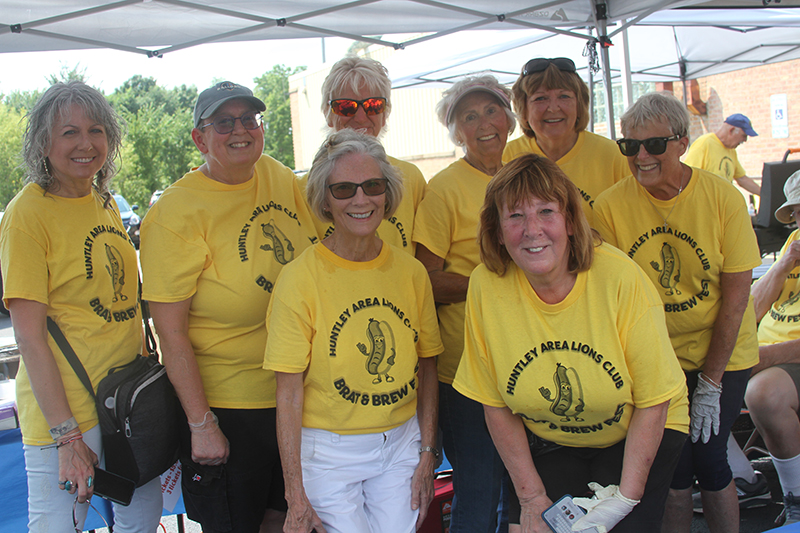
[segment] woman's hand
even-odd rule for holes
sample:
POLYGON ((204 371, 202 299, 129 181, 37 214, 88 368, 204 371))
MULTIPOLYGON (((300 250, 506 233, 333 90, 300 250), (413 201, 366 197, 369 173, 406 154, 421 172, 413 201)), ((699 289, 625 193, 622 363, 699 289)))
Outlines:
POLYGON ((521 512, 520 517, 520 523, 521 533, 552 533, 551 529, 544 521, 541 514, 550 507, 553 503, 544 493, 526 500, 520 499, 521 512))
POLYGON ((213 424, 213 426, 208 428, 203 431, 193 431, 191 435, 192 453, 192 460, 198 464, 215 466, 226 463, 230 452, 229 442, 217 424, 213 424))
MULTIPOLYGON (((90 499, 93 493, 93 486, 94 466, 99 463, 97 456, 80 438, 61 445, 58 449, 59 471, 59 481, 71 482, 69 493, 74 495, 77 491, 78 503, 84 503, 90 499), (92 477, 91 487, 89 481, 92 477)), ((64 437, 61 442, 66 442, 69 437, 64 437)), ((61 484, 58 488, 65 488, 61 484)))
POLYGON ((308 533, 315 531, 318 533, 327 533, 320 519, 308 500, 304 492, 301 499, 294 503, 289 504, 283 529, 284 533, 308 533))
POLYGON ((416 524, 416 529, 419 529, 424 521, 431 503, 434 497, 434 465, 435 457, 433 453, 427 452, 423 452, 420 457, 420 461, 412 477, 412 491, 411 506, 412 510, 419 509, 419 515, 416 524))

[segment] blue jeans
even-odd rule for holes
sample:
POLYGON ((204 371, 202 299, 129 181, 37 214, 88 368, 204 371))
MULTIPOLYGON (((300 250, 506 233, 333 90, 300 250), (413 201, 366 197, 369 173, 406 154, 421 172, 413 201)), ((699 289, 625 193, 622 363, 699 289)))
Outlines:
MULTIPOLYGON (((498 529, 498 504, 500 500, 501 484, 505 470, 503 463, 495 448, 485 423, 483 405, 467 398, 455 390, 451 385, 439 382, 439 422, 442 433, 445 454, 453 468, 454 497, 451 512, 450 533, 495 533, 498 529)), ((503 524, 504 531, 507 526, 503 524)))
MULTIPOLYGON (((733 478, 727 458, 727 441, 733 425, 743 405, 744 394, 751 369, 724 372, 721 382, 723 388, 720 400, 720 424, 719 435, 712 434, 709 442, 704 444, 701 439, 694 443, 687 439, 674 475, 671 488, 676 490, 689 489, 692 485, 695 476, 701 488, 708 491, 719 491, 728 486, 733 478)), ((690 401, 697 386, 699 371, 685 373, 687 380, 688 393, 690 401)))

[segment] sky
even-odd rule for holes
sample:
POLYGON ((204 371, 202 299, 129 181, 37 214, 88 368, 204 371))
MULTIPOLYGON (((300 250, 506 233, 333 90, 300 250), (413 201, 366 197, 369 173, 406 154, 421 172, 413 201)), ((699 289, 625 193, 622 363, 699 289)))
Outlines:
MULTIPOLYGON (((318 65, 322 63, 322 38, 309 39, 275 40, 233 43, 207 44, 166 54, 161 58, 149 58, 144 55, 104 49, 44 52, 0 53, 0 72, 4 73, 0 80, 0 94, 7 94, 16 90, 27 91, 47 89, 47 76, 60 73, 62 66, 70 70, 76 67, 85 72, 87 83, 109 94, 136 74, 155 78, 158 84, 167 88, 183 85, 194 85, 200 90, 207 88, 218 78, 235 82, 253 88, 253 78, 260 76, 277 64, 283 64, 290 67, 318 65)), ((344 55, 352 41, 340 38, 324 38, 327 61, 333 61, 344 55)))

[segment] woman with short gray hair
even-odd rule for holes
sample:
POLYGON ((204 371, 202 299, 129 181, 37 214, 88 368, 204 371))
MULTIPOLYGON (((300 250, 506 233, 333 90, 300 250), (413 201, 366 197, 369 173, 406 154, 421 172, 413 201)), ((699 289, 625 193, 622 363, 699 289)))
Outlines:
POLYGON ((451 131, 453 141, 464 148, 465 155, 432 178, 425 196, 418 209, 413 238, 416 244, 416 256, 426 267, 432 283, 445 351, 438 360, 440 426, 443 433, 443 447, 454 471, 455 498, 451 515, 452 532, 495 532, 497 525, 497 510, 504 467, 485 426, 482 405, 453 390, 452 383, 464 346, 464 319, 465 303, 470 274, 480 261, 477 239, 479 216, 487 184, 502 165, 502 156, 508 136, 514 130, 515 122, 510 109, 510 91, 489 75, 467 77, 447 89, 437 107, 439 120, 451 131))
POLYGON ((712 533, 739 531, 739 509, 736 488, 726 456, 728 435, 740 411, 751 368, 758 362, 755 311, 749 299, 752 269, 761 263, 758 247, 743 197, 733 186, 708 172, 685 165, 680 159, 687 149, 688 110, 669 93, 648 93, 639 99, 621 118, 623 138, 616 141, 633 174, 601 194, 595 203, 595 226, 605 240, 627 253, 647 273, 663 300, 670 339, 687 381, 690 401, 690 434, 673 477, 664 517, 665 532, 688 532, 691 524, 693 478, 697 479, 701 489, 704 513, 712 533))
POLYGON ((308 178, 307 194, 314 213, 335 225, 335 231, 291 262, 281 273, 267 313, 268 338, 263 367, 275 371, 277 386, 277 429, 288 507, 284 532, 307 533, 313 530, 344 533, 376 531, 412 533, 422 524, 433 496, 433 477, 436 454, 436 356, 442 351, 430 281, 422 264, 399 248, 381 240, 376 231, 381 221, 391 216, 402 200, 402 184, 399 171, 391 166, 380 143, 373 137, 346 129, 331 135, 318 152, 308 178))

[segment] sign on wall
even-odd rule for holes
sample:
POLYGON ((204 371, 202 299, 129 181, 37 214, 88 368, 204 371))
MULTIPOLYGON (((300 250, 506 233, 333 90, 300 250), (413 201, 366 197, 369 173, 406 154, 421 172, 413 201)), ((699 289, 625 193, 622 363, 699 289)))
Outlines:
POLYGON ((789 134, 788 121, 788 102, 786 94, 776 94, 770 96, 771 111, 772 133, 772 138, 788 138, 789 134))

